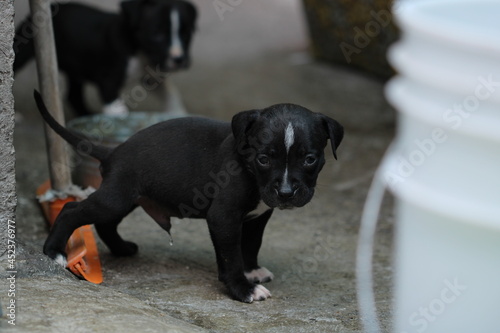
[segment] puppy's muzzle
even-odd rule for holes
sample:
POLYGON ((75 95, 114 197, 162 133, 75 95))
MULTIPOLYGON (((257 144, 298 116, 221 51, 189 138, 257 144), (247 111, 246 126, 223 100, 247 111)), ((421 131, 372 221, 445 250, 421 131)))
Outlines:
POLYGON ((190 62, 189 58, 184 56, 179 56, 181 57, 177 57, 169 58, 166 62, 165 66, 168 71, 174 71, 188 68, 190 64, 190 62))
POLYGON ((274 189, 279 200, 286 201, 293 199, 296 195, 298 190, 298 186, 296 185, 292 185, 287 182, 282 184, 281 185, 277 183, 275 184, 274 189))
POLYGON ((190 64, 190 60, 184 49, 180 46, 172 46, 169 50, 168 54, 168 58, 166 62, 166 68, 171 71, 188 68, 190 64))
POLYGON ((289 209, 297 207, 301 207, 308 203, 312 198, 314 193, 314 189, 298 183, 290 183, 286 182, 282 183, 278 182, 274 182, 272 186, 267 187, 261 195, 264 202, 270 207, 275 207, 281 209, 289 209))

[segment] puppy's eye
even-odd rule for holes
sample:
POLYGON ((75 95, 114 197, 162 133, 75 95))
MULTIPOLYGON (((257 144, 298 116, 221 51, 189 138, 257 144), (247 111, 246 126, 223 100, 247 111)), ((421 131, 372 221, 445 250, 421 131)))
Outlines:
POLYGON ((262 166, 269 166, 270 164, 270 160, 268 156, 264 154, 259 154, 257 157, 257 162, 262 166))
POLYGON ((306 166, 311 166, 315 164, 317 160, 317 158, 313 155, 307 155, 305 159, 304 164, 306 166))

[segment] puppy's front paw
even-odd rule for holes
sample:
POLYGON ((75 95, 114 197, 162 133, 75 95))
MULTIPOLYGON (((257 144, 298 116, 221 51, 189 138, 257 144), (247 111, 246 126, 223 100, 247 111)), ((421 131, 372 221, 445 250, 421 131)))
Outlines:
POLYGON ((274 279, 274 277, 273 273, 268 270, 268 269, 264 267, 260 267, 249 272, 245 272, 245 276, 249 282, 256 283, 262 283, 269 282, 274 279))
POLYGON ((254 301, 262 301, 272 296, 268 289, 259 284, 249 283, 242 275, 241 279, 242 280, 238 279, 239 283, 230 283, 226 284, 232 297, 237 300, 247 303, 251 303, 254 301))
POLYGON ((129 112, 128 108, 123 100, 119 98, 110 103, 103 106, 103 113, 107 115, 114 116, 124 116, 128 114, 129 112))
POLYGON ((261 285, 259 284, 257 284, 254 289, 251 295, 252 301, 250 301, 250 303, 255 300, 256 301, 262 301, 272 296, 269 290, 261 285))

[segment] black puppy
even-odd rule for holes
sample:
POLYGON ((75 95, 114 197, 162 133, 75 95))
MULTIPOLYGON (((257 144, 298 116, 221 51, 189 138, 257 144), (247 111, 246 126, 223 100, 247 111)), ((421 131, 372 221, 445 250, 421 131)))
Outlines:
MULTIPOLYGON (((55 4, 51 6, 56 47, 59 67, 68 76, 68 99, 70 104, 79 115, 90 114, 83 97, 83 86, 86 81, 96 85, 104 105, 103 112, 111 114, 122 114, 128 111, 126 102, 135 104, 135 101, 125 101, 118 96, 132 67, 138 67, 135 55, 146 59, 149 71, 144 75, 141 83, 146 89, 158 86, 165 81, 166 72, 188 67, 190 63, 189 49, 197 14, 195 7, 184 0, 131 0, 122 2, 120 14, 107 13, 81 4, 55 4)), ((15 56, 14 71, 20 68, 34 55, 33 36, 37 30, 37 22, 30 17, 17 28, 14 44, 15 56)))
POLYGON ((206 218, 215 250, 220 280, 226 284, 232 297, 243 302, 266 299, 271 293, 259 283, 270 281, 274 277, 267 269, 259 267, 257 260, 264 230, 274 208, 284 209, 304 206, 313 196, 318 174, 325 163, 324 148, 330 138, 334 156, 343 136, 343 128, 337 121, 294 104, 278 104, 262 110, 251 110, 236 114, 230 123, 194 117, 180 118, 159 123, 141 131, 113 150, 87 142, 80 136, 65 129, 50 116, 40 96, 35 94, 37 105, 46 122, 61 136, 74 147, 84 147, 85 152, 101 161, 102 185, 84 201, 67 203, 57 219, 44 245, 44 253, 62 264, 66 264, 65 246, 73 231, 83 225, 94 224, 99 235, 113 253, 119 256, 134 255, 138 249, 136 244, 123 240, 116 230, 120 220, 140 205, 166 231, 171 231, 170 217, 206 218))

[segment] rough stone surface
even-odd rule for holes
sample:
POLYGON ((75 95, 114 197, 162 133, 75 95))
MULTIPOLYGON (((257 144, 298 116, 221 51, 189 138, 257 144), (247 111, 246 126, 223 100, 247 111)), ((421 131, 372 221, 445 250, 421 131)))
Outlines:
MULTIPOLYGON (((193 50, 193 67, 188 71, 172 75, 189 112, 228 121, 236 112, 282 102, 297 103, 335 118, 345 126, 346 136, 338 151, 338 162, 327 149, 327 162, 319 179, 315 199, 303 208, 291 211, 277 211, 267 227, 259 262, 275 274, 275 280, 265 285, 274 295, 266 301, 245 304, 231 300, 217 277, 215 259, 206 224, 203 220, 174 220, 172 231, 174 244, 170 247, 168 235, 142 211, 136 209, 120 226, 121 235, 139 244, 139 254, 130 258, 116 258, 98 241, 105 281, 97 287, 78 280, 48 261, 40 252, 48 231, 34 197, 35 190, 48 176, 42 125, 32 101, 32 90, 36 85, 32 64, 17 75, 15 88, 16 111, 24 117, 16 126, 17 176, 19 203, 17 219, 19 240, 22 244, 18 260, 22 264, 17 282, 19 287, 19 329, 29 332, 59 331, 63 332, 118 331, 137 330, 137 325, 144 325, 137 331, 168 332, 167 326, 182 332, 202 330, 210 332, 266 332, 362 332, 357 306, 355 279, 355 250, 361 212, 369 184, 382 155, 393 136, 394 113, 383 98, 383 83, 343 67, 334 67, 310 61, 301 5, 288 0, 244 2, 224 13, 222 21, 211 1, 195 0, 201 13, 193 50)), ((377 233, 374 263, 376 302, 384 333, 391 329, 392 273, 392 201, 385 200, 377 233)), ((0 300, 4 305, 8 295, 0 285, 0 300)))
POLYGON ((49 276, 38 276, 19 280, 17 288, 19 292, 16 301, 18 314, 17 323, 15 327, 3 321, 0 326, 4 332, 41 332, 131 332, 200 333, 206 331, 174 318, 136 298, 109 288, 94 285, 85 281, 76 281, 72 278, 49 276))
POLYGON ((9 221, 15 221, 15 208, 17 203, 15 181, 15 159, 13 142, 14 134, 14 100, 12 92, 13 77, 12 70, 12 66, 14 58, 12 47, 12 42, 14 34, 14 13, 13 0, 0 2, 0 112, 0 265, 4 267, 7 263, 6 251, 8 239, 8 227, 9 221))

